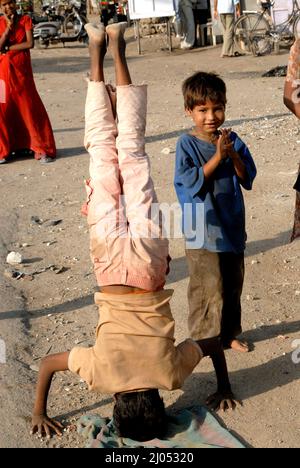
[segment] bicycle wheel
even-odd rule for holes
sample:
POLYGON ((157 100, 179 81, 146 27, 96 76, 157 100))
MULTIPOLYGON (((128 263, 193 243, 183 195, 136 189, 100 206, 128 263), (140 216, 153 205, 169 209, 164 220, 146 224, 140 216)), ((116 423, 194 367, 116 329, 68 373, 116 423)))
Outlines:
POLYGON ((81 32, 82 26, 80 22, 76 16, 72 13, 70 13, 65 19, 64 23, 63 24, 63 32, 70 37, 77 36, 81 32))
POLYGON ((294 36, 296 40, 299 39, 300 39, 300 15, 296 20, 294 24, 293 31, 294 36))
POLYGON ((255 13, 249 13, 241 16, 236 22, 234 28, 234 39, 237 50, 243 54, 264 55, 272 52, 272 39, 269 34, 270 26, 268 22, 261 14, 255 13))

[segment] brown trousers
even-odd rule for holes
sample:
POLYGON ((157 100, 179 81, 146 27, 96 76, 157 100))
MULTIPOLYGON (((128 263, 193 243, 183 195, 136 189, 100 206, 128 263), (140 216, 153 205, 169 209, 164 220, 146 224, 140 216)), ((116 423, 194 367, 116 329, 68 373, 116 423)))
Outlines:
POLYGON ((241 323, 241 297, 244 279, 244 253, 239 254, 231 253, 215 253, 200 249, 187 249, 186 254, 190 279, 188 290, 189 313, 188 322, 189 332, 192 339, 197 340, 219 336, 221 336, 222 342, 225 347, 229 345, 230 341, 242 332, 241 323))

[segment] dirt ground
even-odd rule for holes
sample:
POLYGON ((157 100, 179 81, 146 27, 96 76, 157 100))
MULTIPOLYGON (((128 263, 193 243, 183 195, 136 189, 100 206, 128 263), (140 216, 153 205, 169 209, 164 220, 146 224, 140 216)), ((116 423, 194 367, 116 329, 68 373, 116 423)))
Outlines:
MULTIPOLYGON (((173 186, 173 176, 176 139, 192 125, 184 115, 180 87, 184 78, 199 69, 219 72, 228 84, 227 125, 233 128, 250 147, 258 169, 258 175, 253 191, 245 194, 247 214, 248 247, 246 253, 246 279, 243 297, 243 317, 244 337, 254 343, 255 350, 247 355, 226 351, 233 389, 244 404, 242 409, 217 417, 249 447, 299 447, 300 434, 299 419, 299 387, 300 365, 292 361, 293 341, 299 339, 300 258, 299 241, 289 244, 295 198, 292 186, 296 176, 300 143, 299 123, 282 104, 283 78, 262 78, 262 73, 275 66, 287 64, 287 51, 265 57, 241 57, 220 60, 220 47, 183 52, 177 49, 169 53, 162 38, 142 39, 143 55, 139 57, 133 35, 129 30, 128 55, 134 81, 149 83, 147 146, 152 165, 152 172, 160 201, 171 203, 177 201, 173 186)), ((83 182, 88 175, 89 158, 83 147, 84 122, 85 76, 88 69, 88 49, 77 44, 64 48, 55 46, 46 50, 33 50, 32 55, 36 84, 51 118, 58 148, 58 160, 45 167, 30 158, 20 158, 0 168, 0 261, 0 338, 6 342, 7 364, 0 364, 0 395, 1 447, 83 447, 86 443, 76 434, 74 424, 82 414, 92 411, 108 417, 112 412, 112 399, 110 395, 89 394, 84 383, 67 372, 55 377, 49 400, 49 415, 60 419, 68 425, 63 437, 44 442, 29 436, 30 418, 39 359, 46 354, 68 350, 77 344, 88 345, 93 343, 98 314, 92 299, 96 286, 88 251, 89 238, 85 219, 79 213, 85 197, 83 182), (9 278, 10 266, 6 264, 6 254, 11 251, 21 252, 25 261, 15 269, 28 274, 19 279, 9 278)), ((176 323, 176 339, 181 340, 187 336, 187 272, 182 239, 171 239, 172 265, 167 287, 174 289, 172 308, 176 323)), ((203 404, 207 395, 215 390, 215 379, 210 359, 203 359, 180 391, 161 393, 170 411, 195 404, 203 404)), ((113 81, 112 60, 108 54, 106 65, 107 79, 113 81)))

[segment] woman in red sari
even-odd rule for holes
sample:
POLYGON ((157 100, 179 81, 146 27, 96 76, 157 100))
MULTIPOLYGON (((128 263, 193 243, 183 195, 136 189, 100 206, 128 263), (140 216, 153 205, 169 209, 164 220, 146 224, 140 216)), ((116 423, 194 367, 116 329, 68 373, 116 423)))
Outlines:
MULTIPOLYGON (((284 91, 284 102, 288 109, 300 120, 300 39, 295 41, 295 42, 290 51, 289 61, 284 91)), ((298 177, 294 187, 296 191, 296 205, 295 210, 294 225, 291 239, 292 241, 297 238, 300 238, 300 165, 299 167, 298 177)))
POLYGON ((22 16, 17 14, 15 0, 0 0, 1 9, 4 16, 0 16, 0 148, 0 163, 5 162, 10 153, 18 150, 29 149, 33 151, 36 159, 44 163, 51 162, 56 156, 56 147, 50 122, 47 113, 35 87, 30 56, 30 50, 34 45, 32 29, 32 22, 29 16, 22 16))

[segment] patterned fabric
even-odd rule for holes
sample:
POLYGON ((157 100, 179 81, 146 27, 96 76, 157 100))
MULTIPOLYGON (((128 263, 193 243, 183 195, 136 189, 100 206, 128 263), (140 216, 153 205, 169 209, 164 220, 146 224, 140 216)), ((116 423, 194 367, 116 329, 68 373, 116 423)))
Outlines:
POLYGON ((124 439, 118 437, 114 428, 113 421, 96 415, 86 415, 80 418, 77 424, 77 431, 83 438, 87 440, 86 448, 136 448, 134 447, 157 448, 245 448, 243 444, 227 430, 221 426, 218 422, 206 408, 199 406, 180 410, 174 415, 169 416, 168 429, 166 437, 164 440, 156 439, 146 442, 138 442, 131 439, 124 438, 124 439))

